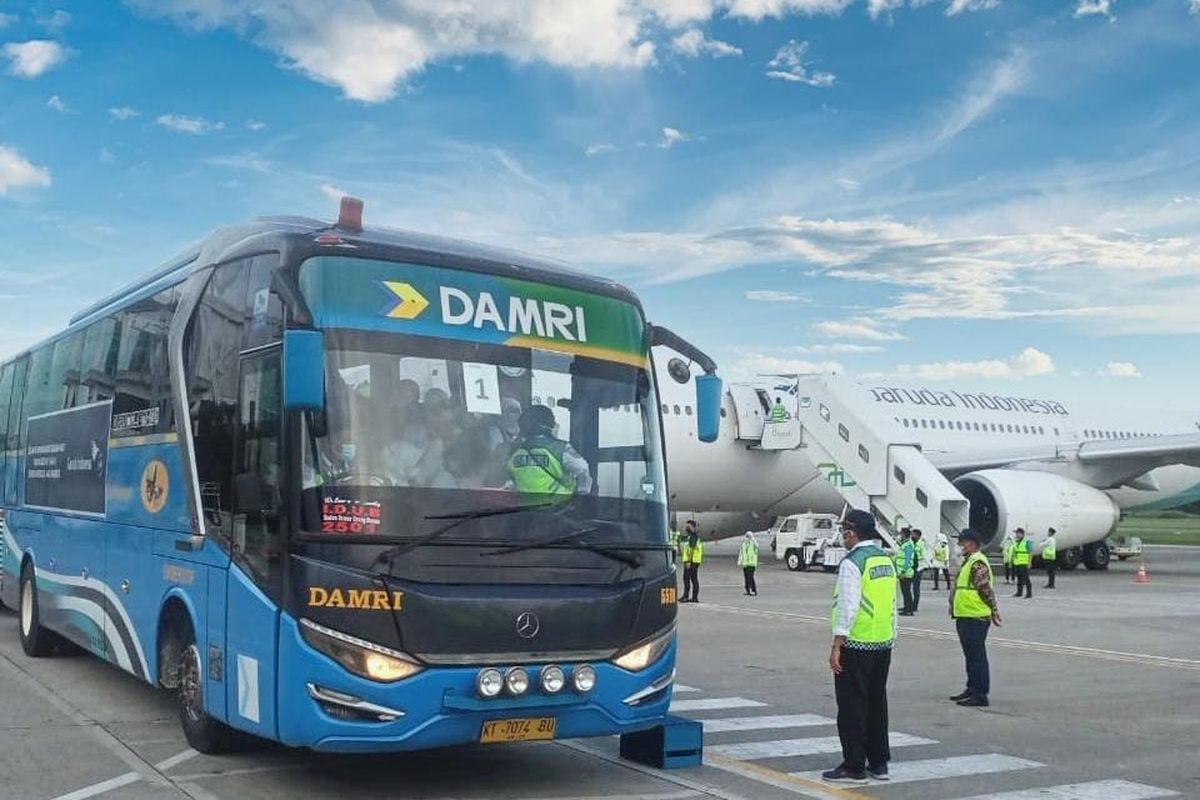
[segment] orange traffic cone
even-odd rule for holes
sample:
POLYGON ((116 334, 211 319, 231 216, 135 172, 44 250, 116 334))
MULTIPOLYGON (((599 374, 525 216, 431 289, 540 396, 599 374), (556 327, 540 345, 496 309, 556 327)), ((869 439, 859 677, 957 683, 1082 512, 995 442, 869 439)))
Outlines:
POLYGON ((1145 584, 1150 582, 1146 570, 1144 561, 1139 564, 1138 569, 1135 574, 1133 581, 1136 584, 1145 584))

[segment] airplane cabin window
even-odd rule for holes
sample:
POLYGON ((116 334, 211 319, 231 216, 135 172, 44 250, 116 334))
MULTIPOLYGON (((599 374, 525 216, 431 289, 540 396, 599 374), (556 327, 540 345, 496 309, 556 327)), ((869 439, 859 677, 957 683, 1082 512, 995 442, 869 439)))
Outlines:
POLYGON ((688 417, 692 415, 692 408, 689 404, 684 406, 685 413, 688 417))
POLYGON ((673 414, 676 415, 680 415, 681 412, 680 407, 677 403, 676 405, 673 405, 673 414))
POLYGON ((666 404, 662 404, 661 407, 661 411, 663 415, 669 414, 668 413, 668 405, 666 404))
POLYGON ((906 475, 904 471, 897 466, 893 466, 893 474, 896 479, 900 484, 904 484, 906 481, 906 475))
POLYGON ((865 463, 869 463, 870 459, 869 452, 861 443, 858 447, 858 454, 861 460, 865 463))
POLYGON ((917 488, 915 492, 915 496, 917 501, 924 507, 928 507, 928 498, 925 492, 921 489, 917 488))
POLYGON ((909 421, 906 417, 902 422, 903 426, 906 428, 910 427, 909 426, 909 421))
POLYGON ((848 428, 844 424, 838 423, 838 434, 844 441, 849 442, 850 440, 850 434, 848 428))
POLYGON ((720 415, 723 419, 727 416, 727 412, 725 408, 723 406, 720 410, 720 415))

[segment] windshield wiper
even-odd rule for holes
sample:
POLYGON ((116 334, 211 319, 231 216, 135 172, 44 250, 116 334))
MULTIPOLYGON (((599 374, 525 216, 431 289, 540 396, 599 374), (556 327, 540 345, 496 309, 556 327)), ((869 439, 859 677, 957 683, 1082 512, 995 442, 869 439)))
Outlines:
MULTIPOLYGON (((625 564, 633 568, 640 566, 642 562, 641 557, 635 553, 631 555, 626 551, 651 550, 665 549, 666 546, 650 545, 651 546, 629 544, 605 545, 582 541, 571 544, 571 549, 583 549, 625 564)), ((505 555, 540 548, 553 548, 585 534, 598 530, 597 526, 590 526, 544 539, 516 544, 483 553, 483 555, 505 555)))
POLYGON ((400 555, 430 543, 449 531, 470 520, 512 514, 534 509, 548 507, 543 503, 485 508, 447 514, 424 516, 428 520, 451 520, 446 524, 441 526, 419 538, 396 545, 381 552, 372 563, 372 567, 386 561, 390 565, 400 555))

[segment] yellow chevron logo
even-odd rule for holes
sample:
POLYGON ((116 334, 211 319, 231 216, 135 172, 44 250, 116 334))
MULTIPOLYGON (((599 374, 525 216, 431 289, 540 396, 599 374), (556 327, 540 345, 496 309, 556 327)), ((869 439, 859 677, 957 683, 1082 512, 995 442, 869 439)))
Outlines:
POLYGON ((389 281, 383 281, 385 287, 399 298, 399 302, 387 313, 389 318, 409 320, 416 318, 429 306, 429 301, 410 284, 405 282, 389 281))

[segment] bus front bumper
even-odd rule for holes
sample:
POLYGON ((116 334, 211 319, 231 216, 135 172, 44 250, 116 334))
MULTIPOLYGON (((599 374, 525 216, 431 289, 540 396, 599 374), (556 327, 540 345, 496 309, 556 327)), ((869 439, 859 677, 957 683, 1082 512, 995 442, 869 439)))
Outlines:
MULTIPOLYGON (((539 686, 540 664, 505 663, 490 665, 502 670, 520 665, 530 672, 530 689, 522 695, 483 699, 476 693, 475 682, 482 667, 430 667, 412 677, 388 685, 356 676, 303 640, 295 620, 284 614, 280 620, 278 708, 279 737, 286 745, 330 752, 363 753, 414 750, 481 742, 485 722, 514 719, 553 720, 555 740, 621 734, 655 727, 665 720, 672 693, 676 647, 674 641, 660 659, 641 672, 629 672, 609 662, 587 662, 596 670, 596 685, 590 692, 578 693, 569 684, 556 694, 546 695, 539 686)), ((557 662, 570 676, 577 663, 557 662)))

